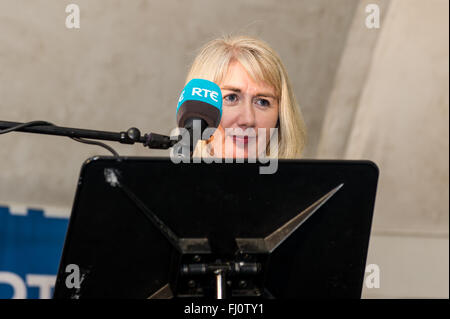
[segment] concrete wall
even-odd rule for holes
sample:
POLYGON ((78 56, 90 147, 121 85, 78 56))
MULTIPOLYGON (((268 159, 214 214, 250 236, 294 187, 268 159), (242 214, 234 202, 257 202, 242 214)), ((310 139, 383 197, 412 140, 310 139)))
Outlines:
POLYGON ((443 0, 423 1, 397 1, 392 2, 374 54, 371 70, 361 97, 346 151, 346 158, 362 156, 372 158, 378 163, 382 171, 374 222, 374 235, 369 260, 377 261, 385 271, 384 290, 370 292, 375 298, 382 293, 390 297, 449 297, 449 243, 448 239, 449 221, 449 110, 448 13, 448 1, 443 0))
POLYGON ((380 265, 382 277, 380 289, 365 289, 364 296, 369 298, 384 297, 448 297, 448 259, 449 193, 448 152, 449 148, 448 55, 448 0, 421 1, 391 0, 381 11, 383 16, 379 35, 368 33, 357 16, 349 32, 349 36, 328 104, 317 155, 324 158, 369 159, 377 163, 380 169, 380 178, 368 262, 380 265))
MULTIPOLYGON (((310 158, 362 158, 374 160, 380 167, 381 173, 368 261, 380 265, 382 286, 378 289, 364 289, 365 298, 392 297, 448 297, 448 2, 444 0, 421 1, 417 0, 316 0, 288 1, 262 0, 232 1, 136 1, 114 0, 109 1, 1 0, 0 6, 0 120, 24 122, 41 119, 63 126, 119 131, 135 126, 145 132, 169 133, 175 125, 174 112, 177 98, 190 63, 200 45, 221 34, 233 32, 260 36, 277 50, 285 63, 308 126, 309 143, 304 156, 310 158), (81 28, 70 30, 65 27, 65 5, 74 2, 81 8, 81 28), (381 29, 369 29, 364 25, 368 3, 377 3, 381 10, 381 29)), ((69 214, 81 162, 89 156, 109 153, 101 148, 80 144, 69 139, 20 133, 0 136, 0 203, 51 208, 56 214, 69 214)), ((167 151, 149 151, 140 146, 127 146, 110 143, 121 155, 167 155, 167 151)))

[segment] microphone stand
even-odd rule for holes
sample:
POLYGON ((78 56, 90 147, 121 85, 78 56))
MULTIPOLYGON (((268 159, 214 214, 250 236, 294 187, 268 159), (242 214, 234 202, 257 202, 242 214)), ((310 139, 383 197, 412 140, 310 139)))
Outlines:
POLYGON ((146 147, 153 149, 167 149, 176 144, 179 140, 171 140, 169 136, 152 133, 145 134, 142 136, 140 130, 134 127, 130 128, 126 131, 118 132, 113 132, 82 129, 56 126, 48 122, 40 121, 25 123, 0 121, 0 133, 6 133, 1 131, 4 130, 18 131, 22 132, 55 135, 70 137, 75 139, 84 138, 90 139, 112 141, 119 142, 123 144, 128 144, 141 143, 146 147))

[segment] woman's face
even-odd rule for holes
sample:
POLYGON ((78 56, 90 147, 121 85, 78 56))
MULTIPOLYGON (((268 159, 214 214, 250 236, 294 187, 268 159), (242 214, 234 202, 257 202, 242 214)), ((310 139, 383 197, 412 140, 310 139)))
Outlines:
POLYGON ((240 63, 235 61, 230 64, 227 74, 220 85, 223 98, 223 105, 221 122, 218 128, 213 135, 213 139, 211 143, 214 150, 214 156, 220 157, 220 149, 222 154, 221 157, 226 157, 231 158, 242 157, 246 158, 255 156, 265 150, 270 138, 270 128, 275 128, 277 124, 279 111, 278 98, 275 94, 275 89, 266 83, 254 82, 240 63))

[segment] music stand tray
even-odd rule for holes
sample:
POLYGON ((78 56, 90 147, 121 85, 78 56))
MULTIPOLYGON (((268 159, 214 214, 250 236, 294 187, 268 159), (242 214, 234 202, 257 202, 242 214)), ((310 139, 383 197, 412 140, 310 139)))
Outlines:
POLYGON ((279 160, 276 174, 259 174, 260 163, 172 163, 169 158, 127 157, 94 157, 87 160, 82 167, 55 285, 54 298, 181 298, 185 297, 228 298, 240 297, 261 298, 360 298, 362 289, 378 178, 378 168, 373 162, 344 160, 279 160))

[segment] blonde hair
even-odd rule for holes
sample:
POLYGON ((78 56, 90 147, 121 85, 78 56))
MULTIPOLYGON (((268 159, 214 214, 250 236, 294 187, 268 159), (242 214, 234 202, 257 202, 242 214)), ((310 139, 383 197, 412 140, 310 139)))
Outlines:
POLYGON ((305 145, 306 135, 306 130, 302 115, 296 100, 286 71, 277 53, 266 43, 258 39, 246 36, 226 36, 211 41, 207 43, 201 48, 192 65, 186 79, 186 83, 195 78, 202 78, 214 82, 220 86, 220 85, 227 73, 230 63, 234 61, 238 61, 255 81, 262 81, 274 87, 277 96, 279 104, 278 124, 279 128, 278 137, 278 158, 299 158, 305 145))

